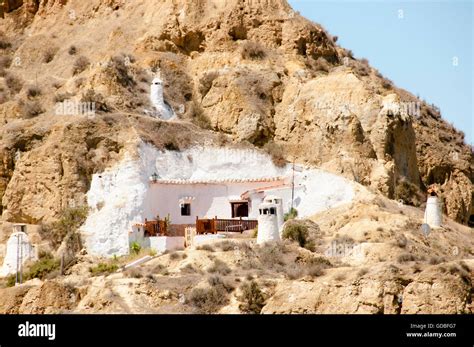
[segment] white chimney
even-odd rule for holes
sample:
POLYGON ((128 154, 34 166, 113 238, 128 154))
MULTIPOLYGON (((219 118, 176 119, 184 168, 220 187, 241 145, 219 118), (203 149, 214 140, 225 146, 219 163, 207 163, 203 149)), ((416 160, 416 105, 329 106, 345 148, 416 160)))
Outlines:
POLYGON ((278 220, 277 211, 278 209, 276 204, 270 203, 263 203, 259 205, 258 228, 257 240, 257 244, 262 244, 267 242, 276 241, 281 241, 278 224, 278 220))
POLYGON ((424 217, 424 223, 428 224, 431 228, 440 228, 442 224, 442 216, 441 207, 439 202, 439 198, 435 195, 430 195, 432 196, 428 196, 424 217))

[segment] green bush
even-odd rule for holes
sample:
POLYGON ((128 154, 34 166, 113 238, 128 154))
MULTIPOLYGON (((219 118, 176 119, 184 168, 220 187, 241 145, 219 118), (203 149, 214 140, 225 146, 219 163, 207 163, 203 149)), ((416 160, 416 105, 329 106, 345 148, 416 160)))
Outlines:
POLYGON ((137 242, 132 242, 130 246, 130 248, 131 252, 135 254, 139 254, 141 250, 141 245, 137 242))
MULTIPOLYGON (((36 278, 38 278, 42 280, 46 278, 51 274, 59 269, 60 265, 60 260, 56 259, 49 253, 44 253, 40 255, 39 260, 26 267, 24 273, 23 271, 22 280, 24 282, 36 278)), ((6 286, 9 287, 14 286, 16 281, 16 274, 12 274, 6 278, 6 286)))
POLYGON ((305 246, 309 241, 309 234, 308 229, 305 225, 301 224, 292 223, 292 224, 285 225, 285 227, 282 234, 283 239, 289 239, 295 241, 299 244, 300 247, 305 247, 305 246))
POLYGON ((265 297, 259 286, 257 282, 253 281, 242 284, 241 289, 242 294, 237 298, 241 303, 238 308, 243 312, 247 313, 260 314, 262 309, 265 304, 265 297))
POLYGON ((14 275, 9 275, 6 279, 6 286, 9 287, 13 287, 15 285, 16 281, 16 274, 12 274, 14 275))
POLYGON ((108 274, 115 272, 118 270, 118 265, 114 263, 99 263, 97 266, 93 267, 92 266, 89 270, 93 276, 97 276, 101 275, 108 274))
POLYGON ((284 220, 287 221, 293 219, 294 219, 298 216, 298 212, 295 208, 291 208, 290 211, 284 214, 284 220))
POLYGON ((24 277, 25 280, 29 280, 35 278, 44 279, 46 276, 54 271, 59 269, 60 265, 60 261, 52 257, 48 256, 36 262, 31 266, 30 266, 28 271, 24 277))

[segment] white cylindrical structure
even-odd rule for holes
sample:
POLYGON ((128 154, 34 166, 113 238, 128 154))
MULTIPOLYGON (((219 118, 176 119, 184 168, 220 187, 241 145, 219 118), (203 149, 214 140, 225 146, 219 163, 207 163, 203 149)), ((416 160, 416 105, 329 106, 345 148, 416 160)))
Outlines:
POLYGON ((263 203, 259 205, 258 228, 257 240, 257 244, 262 244, 267 242, 276 241, 280 241, 281 239, 278 226, 277 213, 277 205, 270 203, 263 203))
POLYGON ((3 277, 7 276, 11 274, 15 274, 18 268, 24 263, 28 260, 36 258, 35 248, 31 245, 28 237, 26 233, 22 232, 13 232, 7 242, 7 246, 6 255, 4 259, 3 265, 0 271, 0 276, 3 277))
POLYGON ((425 212, 424 217, 424 223, 428 224, 431 228, 437 228, 441 227, 442 223, 442 215, 441 208, 438 197, 436 196, 429 196, 427 200, 425 212))
POLYGON ((264 203, 271 203, 276 205, 277 209, 277 216, 278 228, 281 236, 282 231, 282 227, 284 223, 283 203, 283 199, 280 197, 273 195, 269 195, 264 198, 264 203))
POLYGON ((161 119, 165 120, 169 120, 173 117, 173 113, 166 104, 164 100, 163 93, 163 82, 159 77, 154 78, 150 87, 150 100, 156 111, 161 119))

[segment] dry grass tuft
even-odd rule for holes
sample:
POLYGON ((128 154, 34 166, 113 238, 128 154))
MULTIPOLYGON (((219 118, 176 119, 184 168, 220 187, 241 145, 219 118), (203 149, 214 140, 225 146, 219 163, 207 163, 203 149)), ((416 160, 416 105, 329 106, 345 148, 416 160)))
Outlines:
POLYGON ((261 44, 257 42, 251 41, 245 41, 241 46, 240 50, 241 52, 241 56, 243 59, 260 60, 266 57, 267 53, 265 47, 261 44))

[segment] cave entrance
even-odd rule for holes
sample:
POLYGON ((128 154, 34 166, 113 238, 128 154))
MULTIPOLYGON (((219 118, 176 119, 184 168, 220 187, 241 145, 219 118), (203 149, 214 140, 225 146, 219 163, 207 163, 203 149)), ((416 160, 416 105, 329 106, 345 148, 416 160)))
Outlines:
POLYGON ((474 214, 471 214, 468 222, 468 226, 473 227, 474 227, 474 214))

